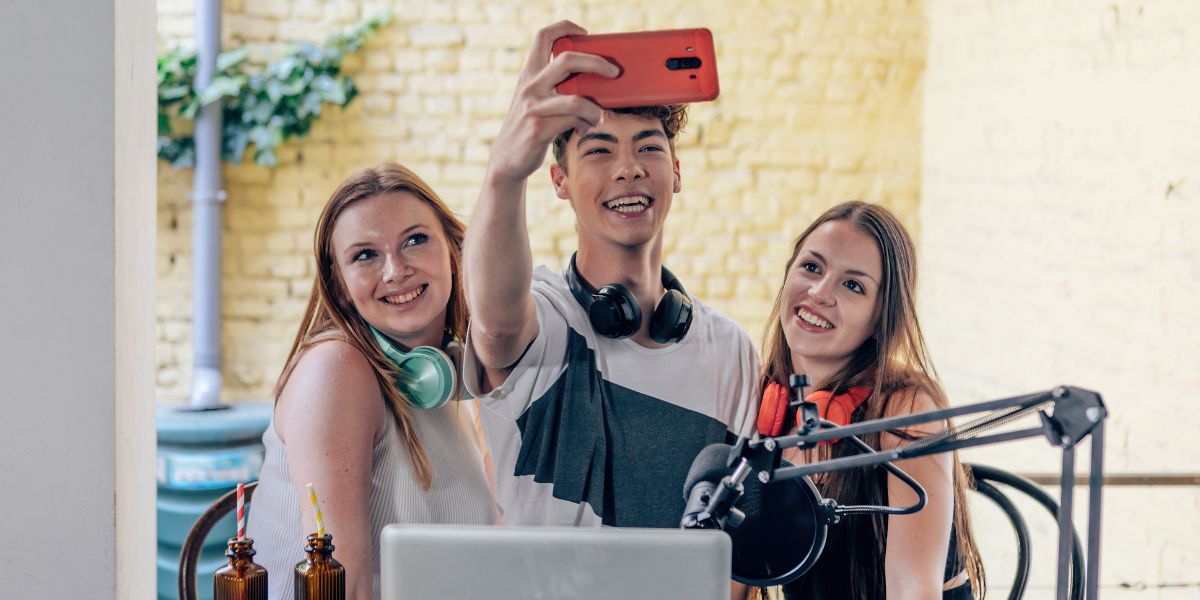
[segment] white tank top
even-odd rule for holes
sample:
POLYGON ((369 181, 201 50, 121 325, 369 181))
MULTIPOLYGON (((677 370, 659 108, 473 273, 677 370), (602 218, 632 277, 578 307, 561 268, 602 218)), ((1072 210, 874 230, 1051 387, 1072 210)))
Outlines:
MULTIPOLYGON (((397 426, 389 410, 385 435, 375 444, 372 452, 369 512, 373 545, 374 599, 380 596, 379 536, 383 526, 394 523, 494 524, 496 511, 484 472, 480 448, 473 432, 476 402, 467 400, 428 410, 413 409, 410 414, 433 471, 433 484, 427 492, 421 488, 400 438, 397 426)), ((268 570, 269 597, 273 600, 294 598, 293 567, 305 558, 303 547, 313 525, 302 523, 301 500, 289 475, 285 445, 276 434, 273 420, 263 436, 265 457, 258 484, 247 510, 247 535, 253 539, 256 553, 254 560, 268 570)))

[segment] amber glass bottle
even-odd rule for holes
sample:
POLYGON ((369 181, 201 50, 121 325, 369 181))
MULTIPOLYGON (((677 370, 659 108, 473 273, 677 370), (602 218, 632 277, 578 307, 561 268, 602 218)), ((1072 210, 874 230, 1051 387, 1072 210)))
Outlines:
POLYGON ((321 537, 316 534, 308 534, 305 548, 307 559, 297 564, 294 571, 295 591, 295 600, 345 600, 345 569, 332 555, 334 548, 331 535, 327 534, 321 537))
POLYGON ((252 557, 255 553, 252 539, 248 538, 239 539, 235 537, 229 539, 226 554, 230 563, 221 567, 214 573, 213 586, 215 600, 268 600, 267 571, 259 565, 253 562, 252 557))

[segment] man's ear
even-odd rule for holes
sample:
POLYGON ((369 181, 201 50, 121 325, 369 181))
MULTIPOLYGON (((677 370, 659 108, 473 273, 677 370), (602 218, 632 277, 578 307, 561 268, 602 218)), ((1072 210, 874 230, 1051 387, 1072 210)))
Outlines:
POLYGON ((677 194, 681 192, 681 174, 680 161, 676 159, 673 164, 673 171, 674 177, 673 192, 677 194))
POLYGON ((550 165, 550 173, 553 185, 554 185, 557 197, 565 200, 569 200, 570 196, 565 184, 567 175, 564 168, 560 167, 557 162, 550 165))

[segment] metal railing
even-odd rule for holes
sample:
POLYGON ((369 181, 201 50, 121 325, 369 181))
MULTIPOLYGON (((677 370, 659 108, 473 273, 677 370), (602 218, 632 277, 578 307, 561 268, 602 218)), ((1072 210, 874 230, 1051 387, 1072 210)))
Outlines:
MULTIPOLYGON (((1200 473, 1126 473, 1128 474, 1108 475, 1103 476, 1103 485, 1110 486, 1200 486, 1200 473)), ((1059 474, 1035 473, 1022 473, 1020 475, 1040 485, 1058 486, 1060 482, 1059 474)), ((1075 481, 1076 485, 1086 485, 1088 481, 1088 474, 1076 474, 1075 481)))

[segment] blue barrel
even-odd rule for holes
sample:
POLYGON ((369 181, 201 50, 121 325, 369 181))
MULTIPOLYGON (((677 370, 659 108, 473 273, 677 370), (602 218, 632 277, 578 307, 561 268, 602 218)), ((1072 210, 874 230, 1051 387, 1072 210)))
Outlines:
MULTIPOLYGON (((183 542, 195 521, 217 498, 235 488, 237 483, 256 481, 264 456, 261 438, 269 423, 273 407, 270 403, 232 405, 210 410, 192 411, 180 406, 158 406, 157 411, 157 555, 158 599, 177 600, 179 560, 183 542)), ((211 574, 228 560, 224 557, 227 539, 236 533, 235 515, 231 513, 214 527, 201 552, 197 566, 199 599, 212 600, 211 574)))

